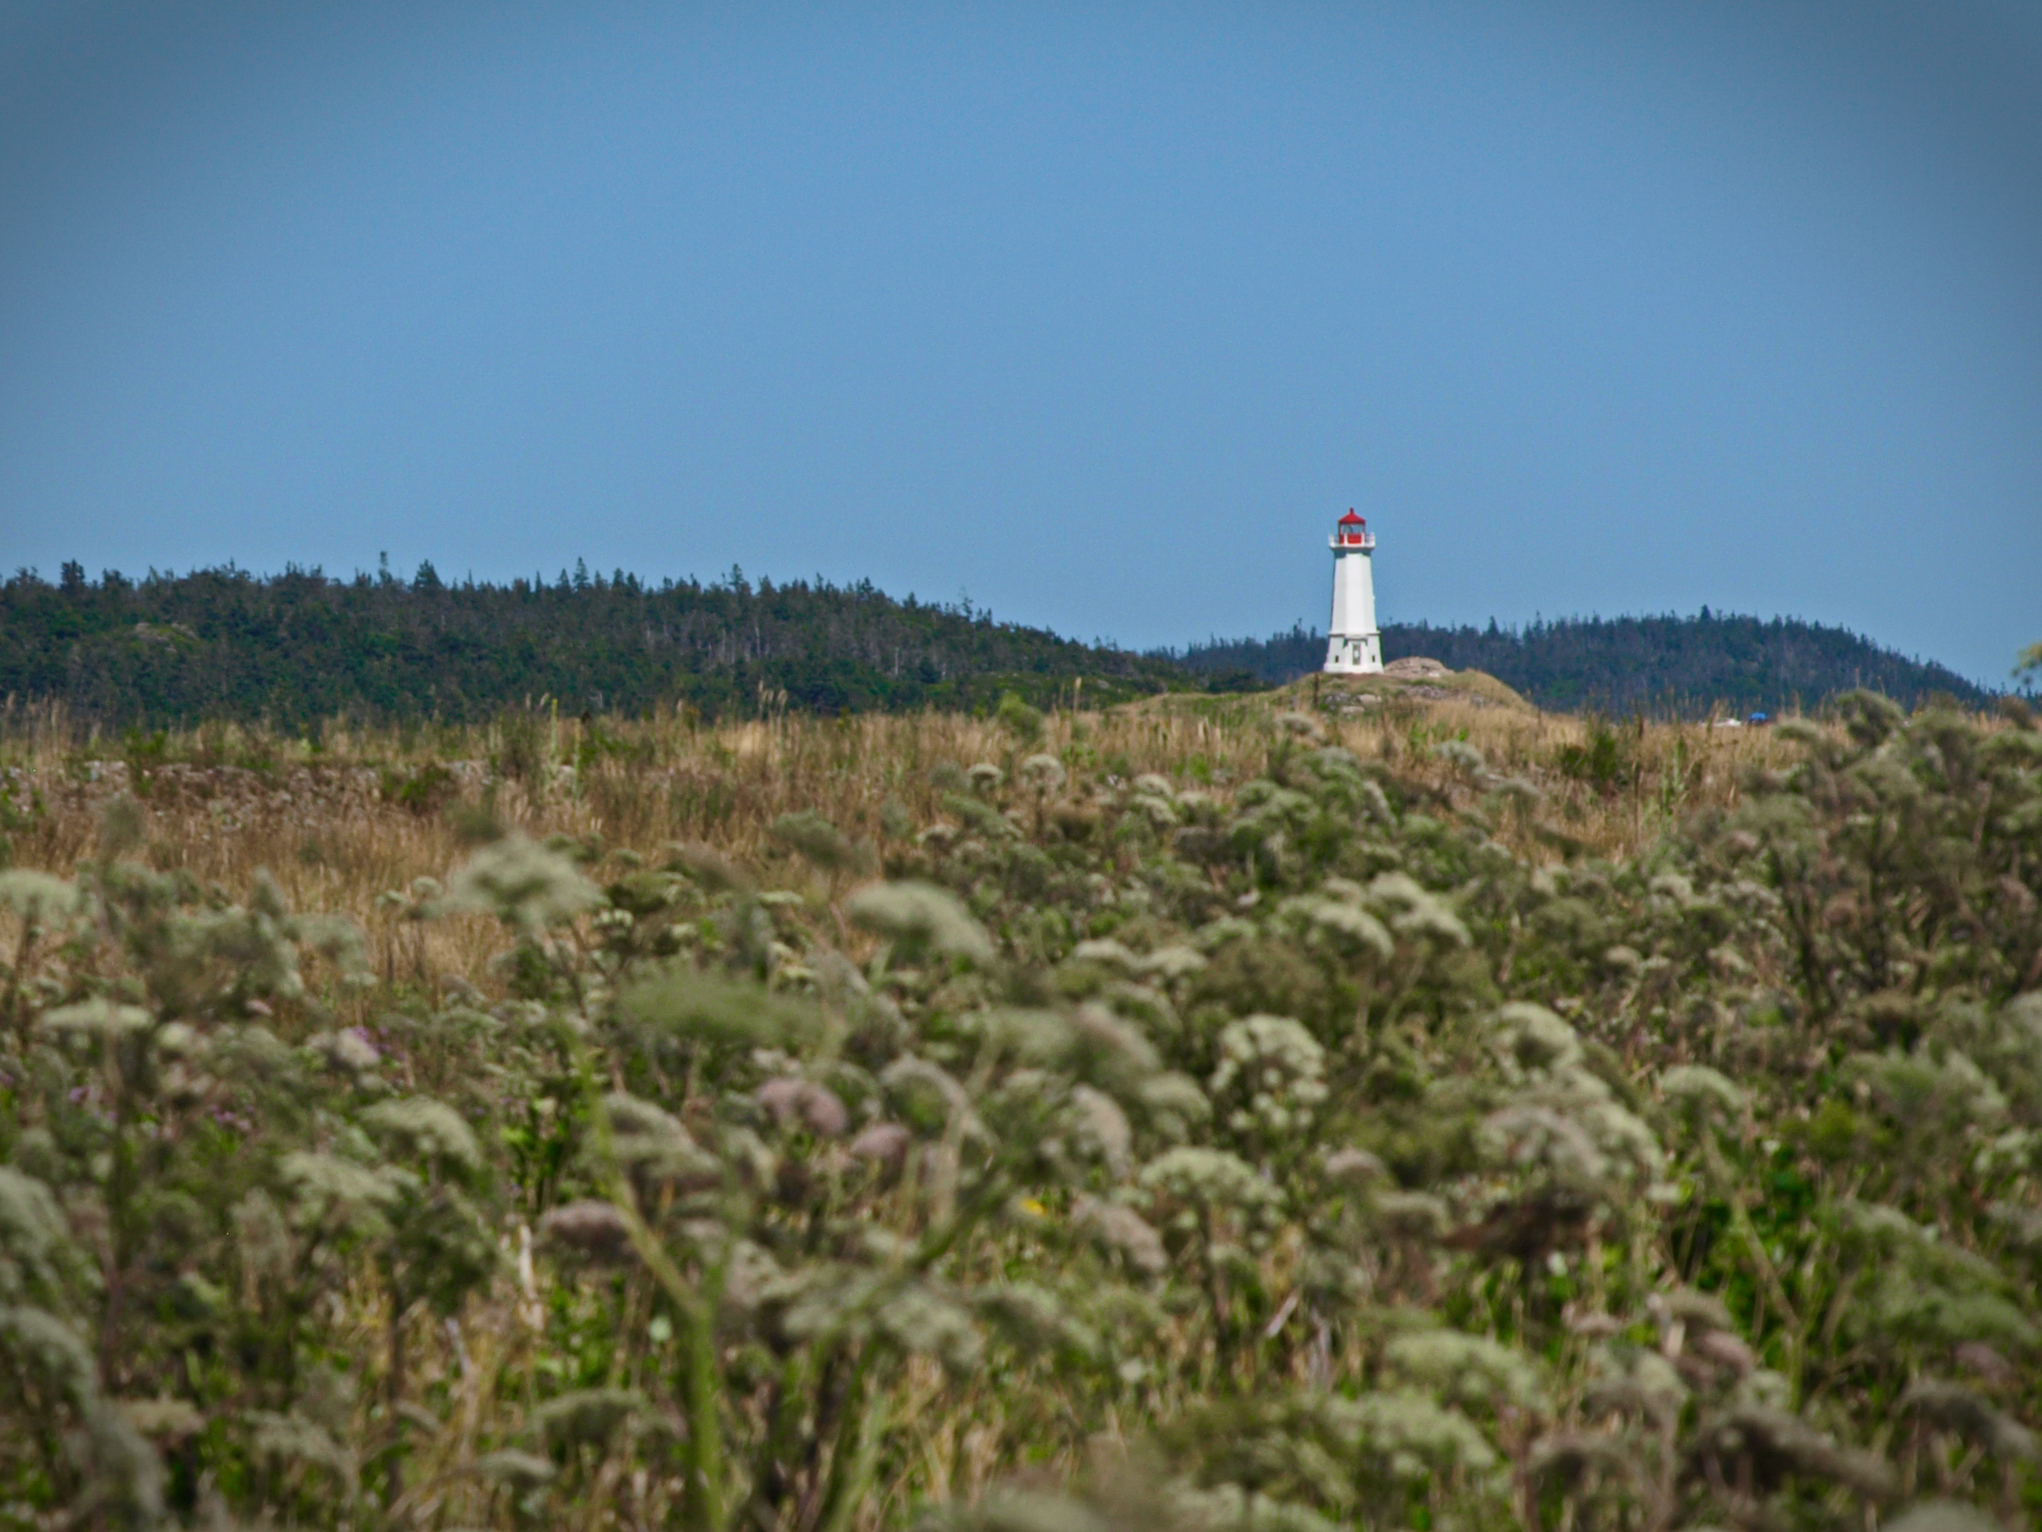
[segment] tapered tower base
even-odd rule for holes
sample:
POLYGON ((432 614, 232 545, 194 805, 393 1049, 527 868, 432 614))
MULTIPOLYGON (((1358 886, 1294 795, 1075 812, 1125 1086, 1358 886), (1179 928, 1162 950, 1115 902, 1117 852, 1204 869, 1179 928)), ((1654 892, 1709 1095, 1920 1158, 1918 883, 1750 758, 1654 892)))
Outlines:
POLYGON ((1379 674, 1384 669, 1378 632, 1364 635, 1335 635, 1330 638, 1327 658, 1323 668, 1328 674, 1379 674))

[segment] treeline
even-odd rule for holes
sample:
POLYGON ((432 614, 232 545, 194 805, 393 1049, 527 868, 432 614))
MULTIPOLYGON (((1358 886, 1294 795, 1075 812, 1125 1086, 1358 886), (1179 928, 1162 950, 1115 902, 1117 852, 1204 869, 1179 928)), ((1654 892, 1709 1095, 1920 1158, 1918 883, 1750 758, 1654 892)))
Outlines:
MULTIPOLYGON (((988 707, 1010 689, 1038 705, 1076 694, 1104 703, 1175 688, 1239 691, 1283 683, 1322 666, 1325 638, 1300 626, 1264 640, 1216 641, 1143 656, 1069 640, 972 609, 891 598, 869 583, 749 581, 739 569, 711 584, 574 571, 501 585, 444 582, 428 562, 408 581, 385 571, 336 580, 313 568, 263 578, 235 568, 91 580, 72 562, 54 583, 23 570, 0 586, 0 701, 62 700, 79 720, 109 727, 159 727, 221 717, 298 729, 327 718, 479 720, 541 698, 564 710, 632 713, 684 704, 708 718, 783 707, 818 713, 988 707)), ((1991 694, 1943 666, 1897 656, 1846 630, 1792 620, 1718 616, 1543 620, 1523 629, 1393 625, 1382 630, 1386 657, 1431 656, 1454 668, 1488 671, 1545 708, 1680 716, 1811 707, 1840 692, 1865 686, 1911 706, 1938 692, 1982 708, 1991 694)))
POLYGON ((1074 642, 971 609, 892 599, 869 584, 749 582, 738 569, 717 583, 669 580, 653 586, 619 570, 610 579, 586 570, 500 585, 444 582, 428 562, 407 582, 386 571, 335 580, 316 569, 260 578, 232 567, 130 579, 110 571, 94 582, 74 563, 53 584, 23 570, 0 587, 0 699, 62 699, 79 718, 113 727, 158 726, 224 717, 298 728, 327 717, 479 719, 545 697, 565 711, 641 712, 686 703, 707 718, 776 707, 823 713, 987 706, 1008 689, 1039 703, 1073 691, 1106 701, 1198 683, 1174 662, 1074 642))
MULTIPOLYGON (((1424 655, 1457 669, 1477 669, 1497 677, 1542 707, 1557 711, 1643 712, 1656 716, 1704 716, 1717 707, 1732 713, 1810 707, 1854 687, 1878 691, 1910 707, 1937 693, 1978 709, 1992 705, 1992 694, 1940 664, 1902 657, 1846 630, 1793 619, 1717 615, 1704 608, 1699 615, 1541 620, 1523 628, 1434 627, 1423 623, 1384 626, 1382 636, 1385 659, 1424 655)), ((1210 641, 1168 656, 1198 674, 1276 685, 1316 670, 1324 663, 1326 638, 1300 625, 1264 640, 1210 641)))

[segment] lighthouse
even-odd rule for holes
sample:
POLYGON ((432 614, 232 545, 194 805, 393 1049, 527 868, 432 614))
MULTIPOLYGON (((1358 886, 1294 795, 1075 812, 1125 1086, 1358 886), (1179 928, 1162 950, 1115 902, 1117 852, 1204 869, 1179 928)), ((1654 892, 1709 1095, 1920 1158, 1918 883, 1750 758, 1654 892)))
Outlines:
POLYGON ((1334 557, 1333 598, 1325 672, 1339 674, 1370 674, 1383 672, 1383 666, 1372 579, 1372 555, 1376 542, 1362 518, 1351 509, 1338 522, 1330 543, 1334 557))

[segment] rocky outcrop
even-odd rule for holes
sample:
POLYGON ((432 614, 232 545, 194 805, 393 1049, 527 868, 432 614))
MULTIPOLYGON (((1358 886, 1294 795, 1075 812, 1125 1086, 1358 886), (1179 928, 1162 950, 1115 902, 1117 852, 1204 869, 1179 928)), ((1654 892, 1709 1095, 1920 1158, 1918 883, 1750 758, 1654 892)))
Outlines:
POLYGON ((1449 667, 1436 659, 1415 656, 1397 659, 1385 665, 1383 674, 1389 678, 1409 682, 1432 680, 1447 677, 1453 674, 1449 667))

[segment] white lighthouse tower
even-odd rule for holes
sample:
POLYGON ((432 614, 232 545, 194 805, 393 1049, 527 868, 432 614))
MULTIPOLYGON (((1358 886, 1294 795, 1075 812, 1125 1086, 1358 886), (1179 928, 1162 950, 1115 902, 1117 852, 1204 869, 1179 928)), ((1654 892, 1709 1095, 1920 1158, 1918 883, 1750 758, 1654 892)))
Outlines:
POLYGON ((1325 672, 1339 674, 1375 674, 1383 671, 1380 636, 1376 620, 1372 573, 1373 535, 1368 532, 1365 521, 1351 509, 1339 521, 1330 542, 1334 556, 1333 598, 1325 672))

